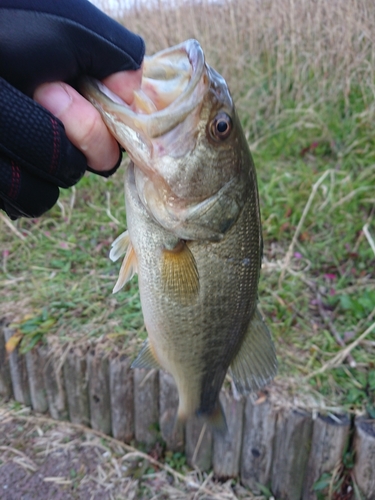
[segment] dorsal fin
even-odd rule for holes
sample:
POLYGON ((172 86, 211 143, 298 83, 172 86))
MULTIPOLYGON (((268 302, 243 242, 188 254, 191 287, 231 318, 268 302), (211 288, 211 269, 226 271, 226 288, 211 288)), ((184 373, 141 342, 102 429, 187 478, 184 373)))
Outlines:
POLYGON ((237 389, 242 394, 258 390, 272 380, 276 374, 277 370, 277 361, 274 346, 268 329, 258 309, 256 309, 247 331, 240 349, 230 366, 230 373, 233 379, 237 389))

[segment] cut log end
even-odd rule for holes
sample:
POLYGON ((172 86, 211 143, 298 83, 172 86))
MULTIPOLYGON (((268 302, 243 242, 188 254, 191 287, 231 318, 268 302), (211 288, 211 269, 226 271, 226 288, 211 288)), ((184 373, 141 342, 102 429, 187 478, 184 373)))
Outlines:
POLYGON ((366 499, 375 499, 375 420, 369 419, 362 417, 356 417, 355 422, 354 449, 356 457, 356 462, 353 471, 353 475, 360 490, 366 499))

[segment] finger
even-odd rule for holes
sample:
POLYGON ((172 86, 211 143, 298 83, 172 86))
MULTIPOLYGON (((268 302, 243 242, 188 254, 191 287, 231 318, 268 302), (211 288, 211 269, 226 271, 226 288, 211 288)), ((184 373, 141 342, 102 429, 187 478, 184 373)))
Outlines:
POLYGON ((128 104, 132 104, 134 97, 134 91, 140 89, 142 77, 143 68, 142 66, 139 70, 118 72, 111 75, 103 80, 104 85, 108 87, 109 89, 120 97, 128 104))
POLYGON ((117 163, 119 156, 119 148, 115 139, 111 136, 102 119, 98 111, 74 89, 67 84, 58 82, 58 83, 43 84, 37 88, 34 94, 34 99, 61 120, 64 125, 67 136, 74 145, 86 156, 88 165, 94 170, 101 171, 110 170, 117 163))

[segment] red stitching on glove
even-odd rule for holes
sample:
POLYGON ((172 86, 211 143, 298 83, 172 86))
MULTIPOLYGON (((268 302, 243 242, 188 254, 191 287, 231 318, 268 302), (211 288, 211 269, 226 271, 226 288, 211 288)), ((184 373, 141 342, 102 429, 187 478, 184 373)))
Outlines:
POLYGON ((11 185, 9 190, 8 195, 11 199, 16 199, 20 188, 20 179, 21 181, 20 169, 18 165, 13 161, 11 162, 12 172, 11 185))

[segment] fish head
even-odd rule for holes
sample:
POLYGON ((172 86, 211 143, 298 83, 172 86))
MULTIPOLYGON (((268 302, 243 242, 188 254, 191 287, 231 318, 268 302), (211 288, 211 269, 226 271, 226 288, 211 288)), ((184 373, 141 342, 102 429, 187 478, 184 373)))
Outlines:
POLYGON ((249 172, 253 168, 251 156, 226 81, 205 62, 203 50, 196 40, 188 40, 177 46, 165 50, 145 59, 141 89, 135 92, 133 104, 127 105, 101 83, 91 80, 84 82, 83 93, 98 109, 111 132, 125 149, 135 165, 135 178, 139 197, 149 213, 160 225, 183 239, 204 239, 219 240, 235 222, 245 201, 249 172))

